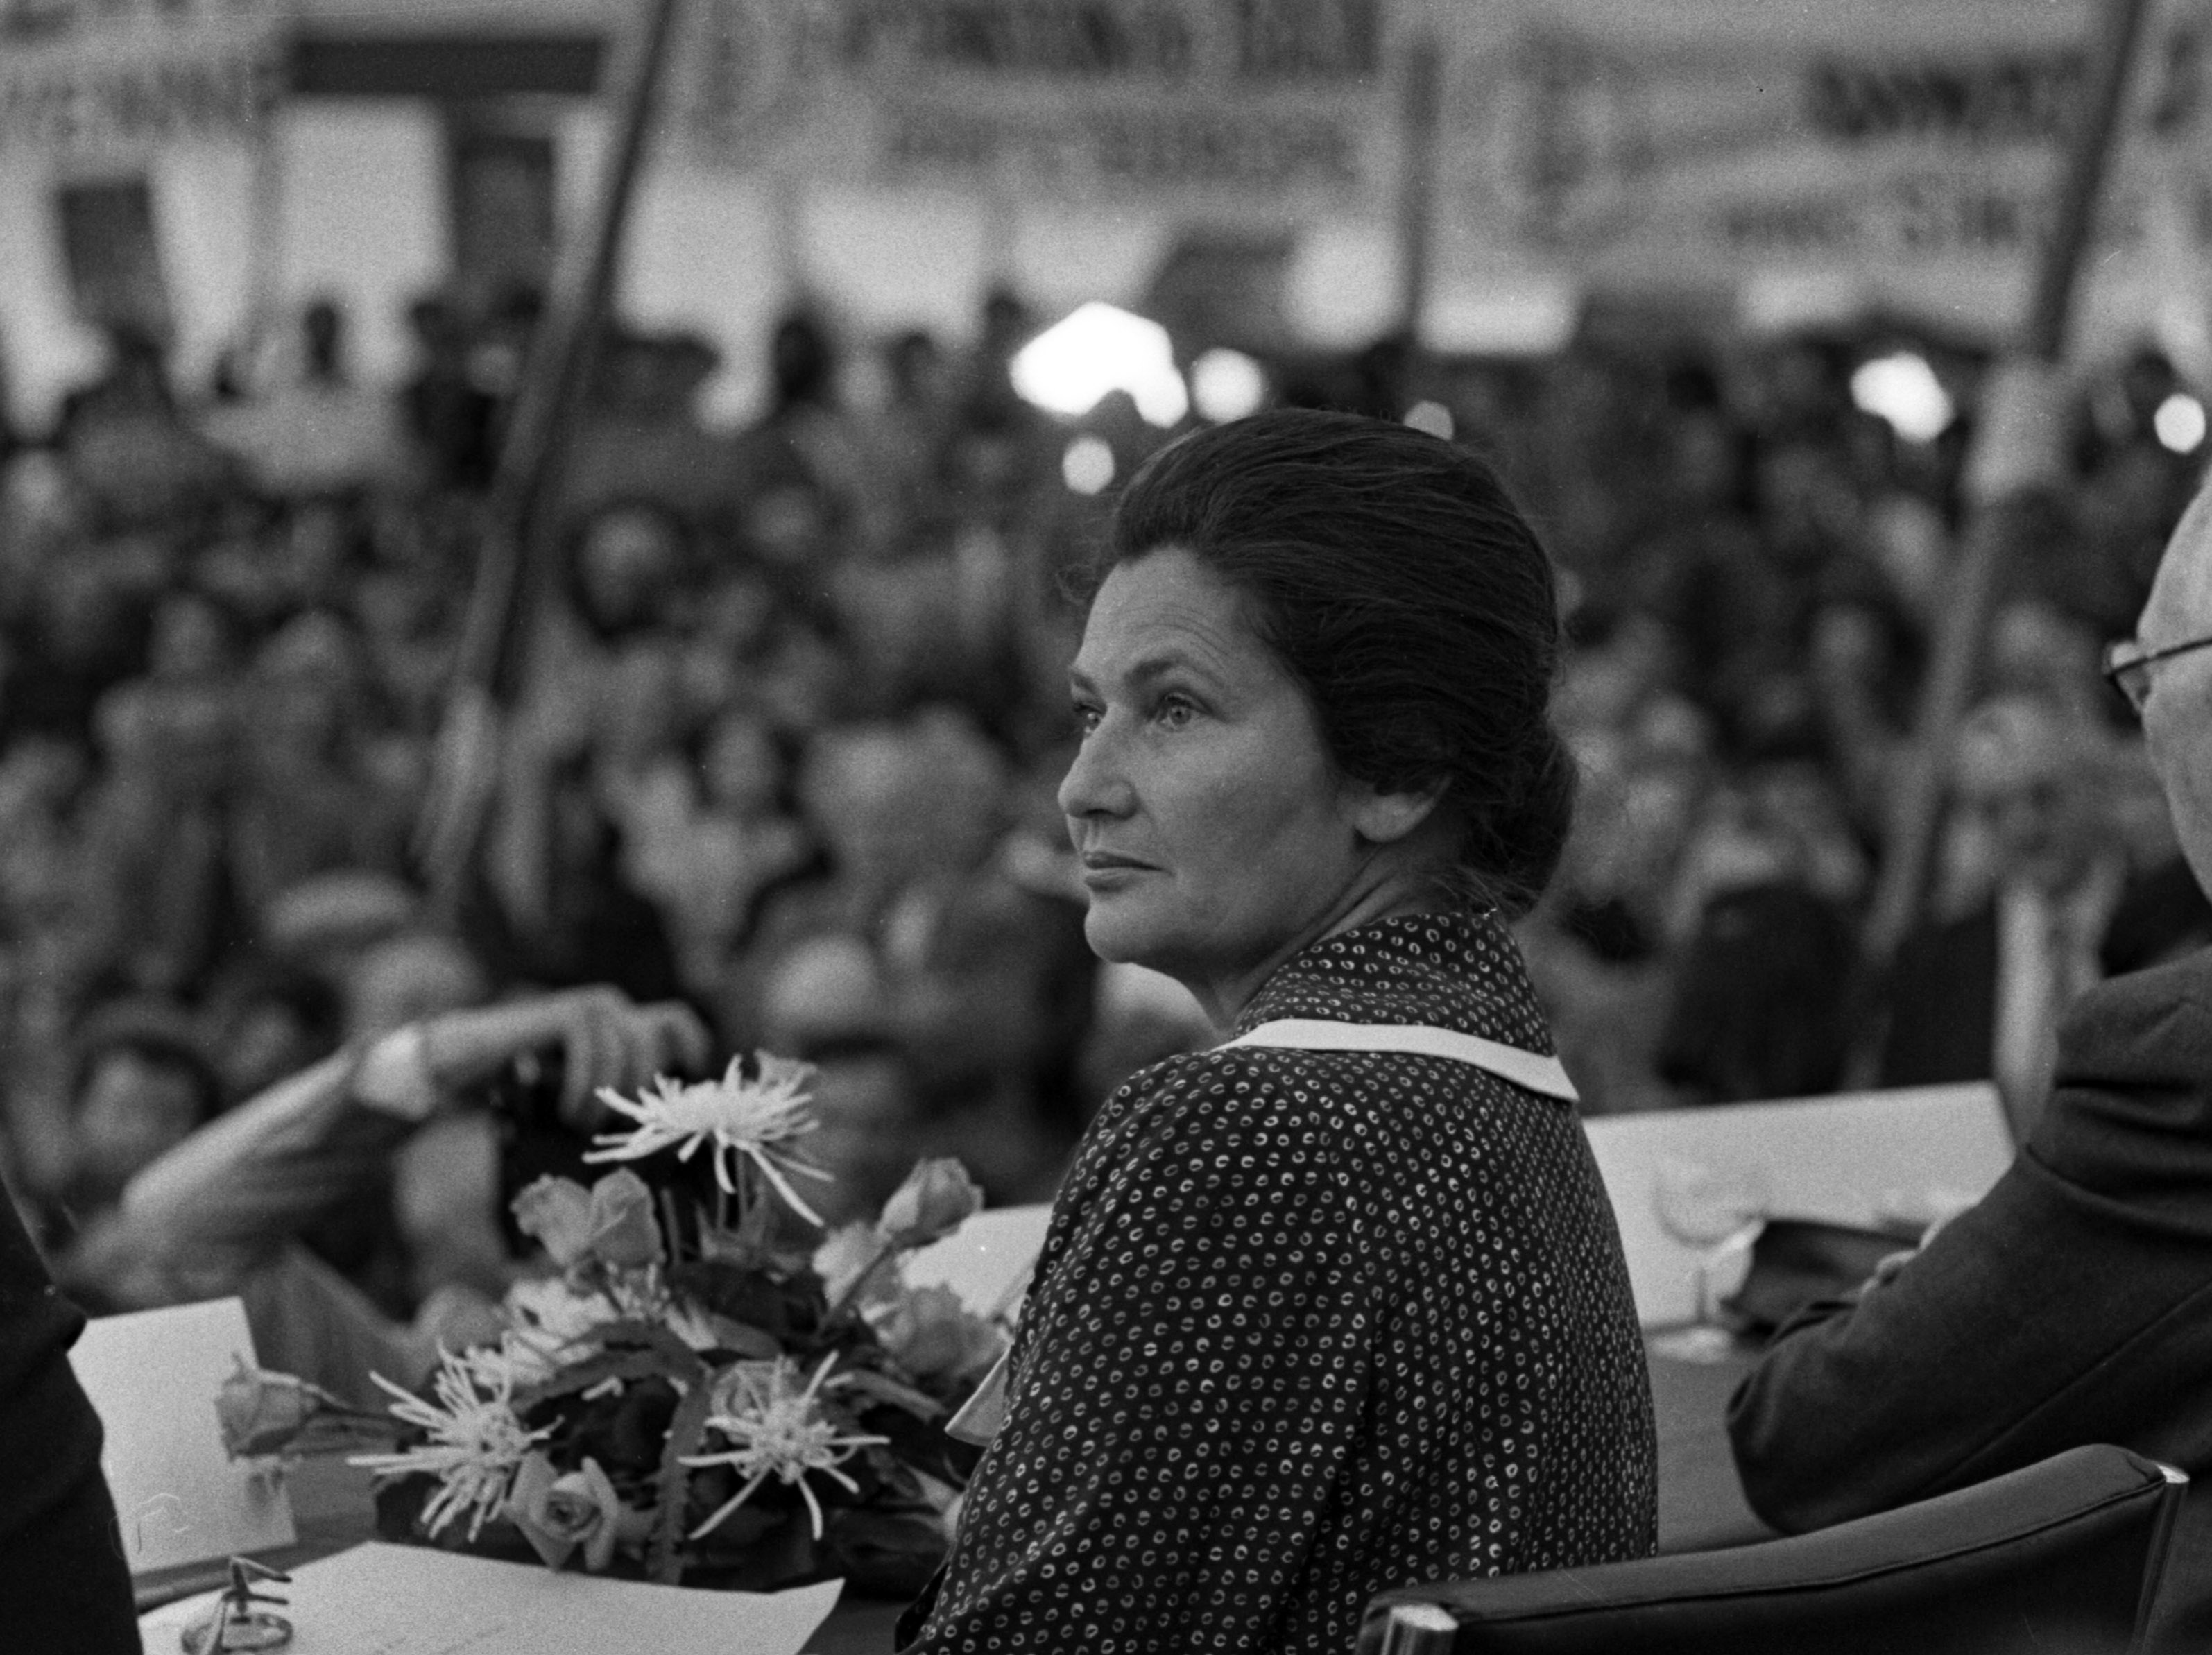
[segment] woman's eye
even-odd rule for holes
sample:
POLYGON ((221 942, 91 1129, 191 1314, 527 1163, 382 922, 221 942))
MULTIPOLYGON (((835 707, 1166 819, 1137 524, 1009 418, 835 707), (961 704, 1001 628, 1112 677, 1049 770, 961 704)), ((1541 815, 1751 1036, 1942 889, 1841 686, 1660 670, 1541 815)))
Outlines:
POLYGON ((1079 733, 1087 735, 1097 728, 1103 716, 1102 709, 1094 705, 1075 703, 1071 709, 1071 715, 1075 727, 1079 733))
POLYGON ((1187 725, 1198 711, 1197 705, 1181 695, 1170 695, 1162 698, 1155 711, 1156 721, 1171 729, 1180 728, 1187 725))

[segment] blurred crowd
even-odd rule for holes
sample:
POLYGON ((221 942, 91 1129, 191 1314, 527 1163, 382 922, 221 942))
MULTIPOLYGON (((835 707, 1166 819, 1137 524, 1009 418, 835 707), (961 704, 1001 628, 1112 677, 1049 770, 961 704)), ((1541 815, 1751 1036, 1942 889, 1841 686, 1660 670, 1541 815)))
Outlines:
POLYGON ((1704 354, 1593 350, 1540 368, 1540 392, 1516 406, 1515 375, 1476 375, 1484 399, 1474 420, 1538 509, 1570 585, 1571 649, 1559 713, 1584 767, 1576 838, 1544 910, 1524 934, 1569 1059, 1607 1110, 1809 1095, 1850 1086, 1996 1079, 2017 1128, 2031 1119, 2047 1076, 2049 1029, 2072 993, 2212 938, 2212 916, 2183 867, 2129 708, 2100 678, 2103 646, 2130 633, 2164 540, 2196 488, 2202 411, 2169 362, 2148 350, 2082 378, 2070 403, 2063 475, 1999 519, 2008 543, 1984 664, 1948 751, 1930 891, 1894 958, 1869 967, 1867 929, 1928 661, 1956 588, 1969 514, 1963 476, 1990 360, 1964 349, 1867 327, 1838 337, 1766 341, 1704 354), (1901 420, 1869 408, 1869 363, 1917 368, 1942 403, 1901 420))
MULTIPOLYGON (((693 1006, 730 1052, 762 1048, 819 1064, 815 1154, 842 1175, 832 1204, 870 1212, 918 1153, 958 1154, 997 1202, 1047 1198, 1089 1111, 1136 1066, 1211 1037, 1180 989, 1091 958, 1054 790, 1071 749, 1063 672, 1081 623, 1066 588, 1111 499, 1110 484, 1167 438, 1116 394, 1079 423, 1045 417, 1014 394, 1008 364, 1036 324, 1018 299, 995 295, 960 348, 920 332, 858 346, 805 310, 777 326, 767 405, 740 429, 711 428, 697 411, 716 353, 695 336, 615 332, 599 344, 584 413, 540 508, 545 546, 475 872, 455 890, 426 891, 419 832, 501 436, 536 338, 537 307, 521 298, 476 317, 431 298, 411 313, 419 358, 397 394, 353 377, 340 311, 312 305, 291 339, 190 392, 172 384, 158 344, 127 335, 48 431, 10 438, 0 487, 0 1163, 76 1291, 101 1299, 94 1220, 133 1174, 200 1123, 324 1056, 439 1010, 587 983, 693 1006)), ((1442 362, 1397 348, 1266 363, 1271 396, 1421 422, 1490 455, 1530 508, 1559 565, 1571 647, 1557 705, 1585 773, 1578 826, 1559 880, 1522 934, 1569 1066, 1601 1112, 1992 1074, 2032 1089, 2040 1011, 2092 981, 2212 937, 2098 648, 2125 632, 2198 466, 2156 429, 2179 379, 2148 354, 2082 386, 2067 478, 2012 557, 1984 679, 1960 740, 1929 911, 1887 976, 1859 965, 1901 752, 1965 526, 1960 478, 1984 361, 1968 350, 1875 334, 1716 344, 1631 329, 1538 361, 1442 362), (1909 342, 1965 413, 1915 438, 1853 399, 1855 368, 1909 342)), ((440 1121, 311 1241, 398 1316, 434 1291, 516 1176, 526 1106, 440 1121)))

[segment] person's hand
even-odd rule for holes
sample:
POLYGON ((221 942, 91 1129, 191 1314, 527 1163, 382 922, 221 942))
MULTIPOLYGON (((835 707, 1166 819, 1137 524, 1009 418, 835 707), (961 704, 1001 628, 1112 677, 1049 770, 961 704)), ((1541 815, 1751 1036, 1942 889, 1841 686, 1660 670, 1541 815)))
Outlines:
POLYGON ((1917 1248, 1905 1248, 1886 1255, 1877 1262, 1867 1285, 1868 1288, 1889 1284, 1917 1254, 1917 1248))
POLYGON ((566 1124, 582 1132, 596 1124, 604 1109, 595 1097, 600 1087, 632 1091, 661 1073, 701 1070, 708 1062, 712 1043, 705 1025, 690 1008, 676 1001, 639 1006, 611 987, 598 986, 536 996, 489 1007, 441 1015, 425 1032, 430 1059, 441 1080, 452 1084, 489 1074, 523 1053, 559 1048, 565 1062, 559 1113, 566 1124))
POLYGON ((1887 1254, 1877 1262, 1866 1288, 1886 1285, 1893 1281, 1902 1270, 1921 1250, 1924 1250, 1960 1209, 1955 1208, 1942 1212, 1923 1232, 1916 1245, 1887 1254))

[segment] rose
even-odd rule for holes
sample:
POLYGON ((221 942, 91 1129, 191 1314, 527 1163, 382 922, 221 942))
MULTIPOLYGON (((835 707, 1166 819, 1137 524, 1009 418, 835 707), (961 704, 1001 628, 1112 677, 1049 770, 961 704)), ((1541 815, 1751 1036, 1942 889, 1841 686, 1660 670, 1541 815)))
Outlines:
POLYGON ((580 1548, 587 1572, 599 1573, 607 1569, 618 1542, 641 1539, 649 1527, 650 1518, 625 1506, 597 1460, 586 1457, 580 1469, 561 1474, 542 1452, 532 1452, 518 1469, 506 1508, 507 1514, 550 1568, 559 1569, 580 1548))
POLYGON ((638 1269, 662 1263, 665 1254, 656 1220, 653 1192, 637 1174, 623 1168, 598 1179, 588 1196, 588 1250, 591 1255, 616 1268, 638 1269))
POLYGON ((951 1287, 934 1286, 908 1292, 885 1310, 871 1315, 871 1323, 886 1349, 915 1378, 952 1383, 987 1368, 1004 1349, 1005 1337, 993 1323, 969 1311, 951 1287))
POLYGON ((518 1193, 510 1206, 519 1228, 544 1245, 555 1263, 565 1269, 589 1254, 592 1238, 592 1203, 591 1193, 571 1179, 544 1175, 518 1193))
POLYGON ((887 1244, 902 1250, 922 1246, 951 1232, 981 1208, 983 1197, 959 1161, 948 1157, 920 1160, 884 1205, 877 1226, 887 1244))
POLYGON ((235 1372, 221 1384, 215 1404, 224 1445, 230 1457, 280 1453, 292 1446, 321 1414, 337 1404, 330 1393, 289 1375, 250 1368, 239 1356, 235 1372))
POLYGON ((570 1179, 549 1176, 537 1179, 516 1196, 511 1206, 519 1228, 540 1241, 555 1263, 564 1269, 595 1258, 616 1268, 635 1269, 659 1263, 665 1256, 651 1190, 636 1174, 624 1168, 604 1176, 588 1190, 570 1179))

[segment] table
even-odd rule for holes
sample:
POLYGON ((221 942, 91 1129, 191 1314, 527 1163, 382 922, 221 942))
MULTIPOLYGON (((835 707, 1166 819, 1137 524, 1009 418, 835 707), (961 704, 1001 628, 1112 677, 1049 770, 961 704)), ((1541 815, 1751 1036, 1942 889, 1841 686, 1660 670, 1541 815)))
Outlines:
POLYGON ((1646 1342, 1656 1421, 1659 1469, 1659 1542, 1661 1552, 1675 1553, 1717 1549, 1772 1537, 1775 1534, 1750 1511, 1738 1478, 1725 1429, 1726 1402, 1735 1385, 1756 1362, 1758 1346, 1738 1342, 1709 1361, 1694 1361, 1654 1352, 1646 1342))
MULTIPOLYGON (((1737 1479, 1725 1432, 1725 1404, 1731 1390, 1756 1359, 1753 1347, 1737 1346, 1718 1353, 1712 1360, 1700 1362, 1648 1349, 1657 1426, 1661 1550, 1672 1552, 1713 1549, 1765 1538, 1772 1533, 1750 1512, 1737 1479)), ((289 1567, 343 1550, 371 1536, 373 1523, 369 1476, 337 1457, 321 1457, 300 1463, 290 1478, 298 1543, 264 1557, 276 1567, 289 1567)), ((810 1645, 810 1655, 890 1655, 893 1625, 905 1603, 848 1597, 810 1645)))

